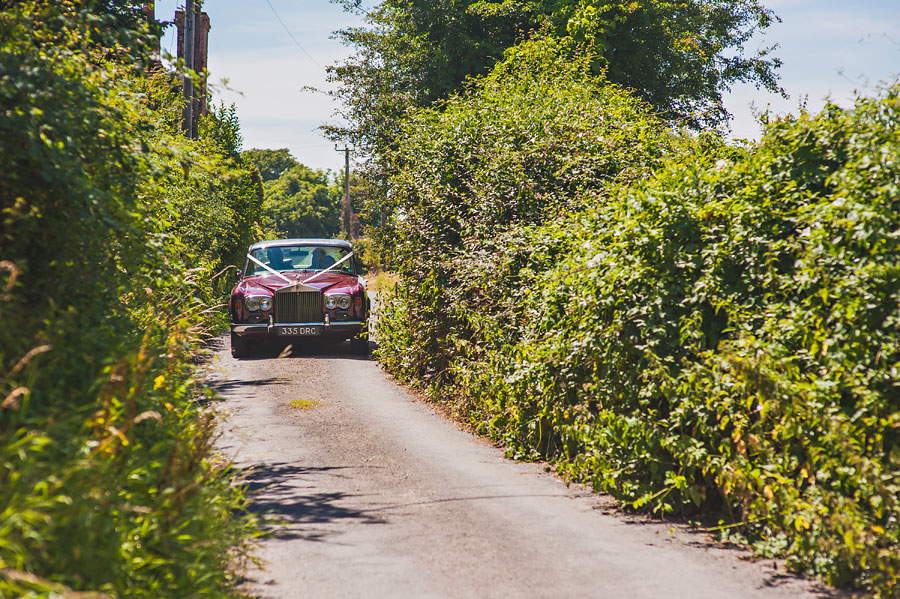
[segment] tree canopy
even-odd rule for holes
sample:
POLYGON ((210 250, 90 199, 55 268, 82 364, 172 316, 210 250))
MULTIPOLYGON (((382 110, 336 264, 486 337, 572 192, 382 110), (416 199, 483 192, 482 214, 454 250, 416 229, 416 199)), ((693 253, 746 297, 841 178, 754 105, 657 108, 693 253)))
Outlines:
POLYGON ((745 56, 745 44, 755 32, 765 30, 776 17, 756 0, 707 0, 673 1, 668 0, 616 1, 583 0, 563 12, 567 34, 595 55, 595 65, 606 70, 606 76, 609 81, 630 89, 670 120, 696 129, 724 124, 730 116, 722 103, 722 93, 737 82, 748 82, 772 91, 780 91, 775 71, 781 64, 779 59, 770 57, 772 48, 763 48, 751 56, 745 56))
POLYGON ((263 182, 271 181, 279 178, 288 170, 300 164, 291 154, 288 148, 283 148, 274 150, 270 149, 252 149, 242 153, 243 158, 255 166, 259 172, 263 182))
MULTIPOLYGON (((534 35, 549 35, 569 41, 571 52, 592 55, 595 70, 604 70, 609 81, 631 90, 668 120, 697 129, 726 123, 729 115, 722 102, 722 92, 737 82, 746 82, 779 92, 775 71, 781 64, 768 47, 749 54, 744 46, 754 33, 765 30, 777 17, 756 0, 610 0, 384 0, 366 15, 367 26, 338 31, 339 38, 356 52, 343 63, 330 68, 330 78, 340 86, 335 95, 343 102, 343 115, 350 124, 345 128, 329 128, 332 136, 348 138, 375 155, 396 138, 400 121, 409 108, 428 106, 460 89, 468 78, 488 73, 507 49, 534 35)), ((359 1, 343 0, 348 7, 358 7, 359 1)))
POLYGON ((297 162, 287 150, 261 150, 255 149, 243 154, 258 167, 264 179, 264 200, 262 223, 266 235, 272 237, 334 237, 340 232, 341 202, 341 186, 333 180, 329 172, 310 168, 297 162))
MULTIPOLYGON (((539 23, 539 6, 529 1, 506 0, 502 3, 483 1, 473 3, 468 0, 385 0, 365 16, 369 26, 342 30, 336 34, 346 44, 356 48, 356 53, 345 62, 330 69, 330 78, 341 86, 337 94, 344 104, 344 114, 352 125, 346 129, 331 129, 334 135, 352 138, 358 145, 371 151, 390 142, 397 133, 398 124, 407 108, 426 106, 456 91, 467 77, 486 73, 503 52, 539 23)), ((358 6, 358 2, 345 0, 345 6, 358 6)))

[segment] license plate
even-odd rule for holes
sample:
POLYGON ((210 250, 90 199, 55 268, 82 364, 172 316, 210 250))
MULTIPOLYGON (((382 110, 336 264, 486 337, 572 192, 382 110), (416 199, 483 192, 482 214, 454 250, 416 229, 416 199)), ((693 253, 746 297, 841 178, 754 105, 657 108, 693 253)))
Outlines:
POLYGON ((279 336, 315 336, 320 334, 320 328, 315 326, 281 326, 276 328, 279 336))

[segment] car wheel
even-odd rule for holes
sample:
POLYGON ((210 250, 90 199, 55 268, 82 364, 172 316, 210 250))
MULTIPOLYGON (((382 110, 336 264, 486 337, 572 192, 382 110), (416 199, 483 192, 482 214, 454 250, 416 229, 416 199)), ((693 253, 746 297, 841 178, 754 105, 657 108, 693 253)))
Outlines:
POLYGON ((369 351, 369 344, 367 336, 362 338, 358 337, 355 337, 350 340, 351 348, 352 353, 358 355, 368 355, 369 351))
POLYGON ((231 355, 235 358, 241 358, 246 357, 250 354, 251 344, 249 340, 241 337, 233 332, 231 334, 231 355))

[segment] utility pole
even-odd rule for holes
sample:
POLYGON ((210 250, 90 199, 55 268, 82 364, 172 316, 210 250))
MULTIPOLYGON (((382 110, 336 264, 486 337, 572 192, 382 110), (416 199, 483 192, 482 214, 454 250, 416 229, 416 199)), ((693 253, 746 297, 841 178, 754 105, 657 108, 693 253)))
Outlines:
POLYGON ((352 238, 351 223, 351 210, 349 190, 349 167, 350 169, 349 157, 351 149, 346 143, 342 149, 335 145, 335 150, 339 152, 344 152, 345 156, 345 168, 344 189, 343 204, 342 227, 342 231, 346 234, 348 238, 352 238))
MULTIPOLYGON (((186 0, 185 6, 184 29, 184 50, 185 68, 192 72, 195 67, 194 61, 195 55, 194 47, 195 35, 195 19, 196 13, 195 4, 195 0, 186 0)), ((186 74, 184 78, 184 86, 183 88, 186 105, 184 113, 184 127, 185 135, 189 138, 193 138, 194 83, 190 74, 186 74)))

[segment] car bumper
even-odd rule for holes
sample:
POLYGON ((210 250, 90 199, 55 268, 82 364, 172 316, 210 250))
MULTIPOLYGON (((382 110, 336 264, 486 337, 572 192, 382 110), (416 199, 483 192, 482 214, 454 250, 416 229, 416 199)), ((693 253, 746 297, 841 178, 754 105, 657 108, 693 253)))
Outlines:
POLYGON ((367 330, 367 323, 363 321, 344 321, 338 322, 288 323, 231 324, 231 332, 240 336, 265 337, 340 337, 347 338, 355 336, 367 330))

